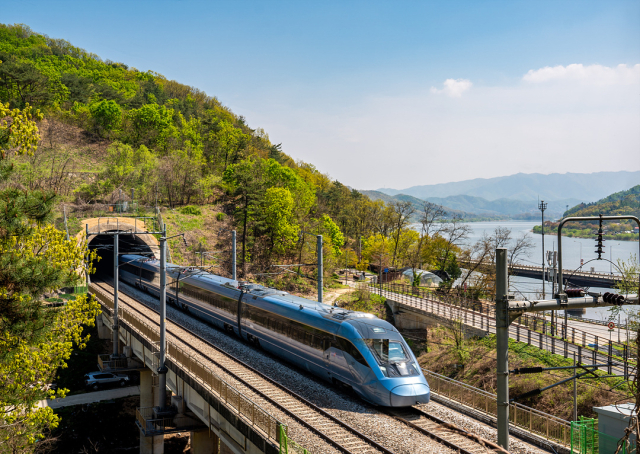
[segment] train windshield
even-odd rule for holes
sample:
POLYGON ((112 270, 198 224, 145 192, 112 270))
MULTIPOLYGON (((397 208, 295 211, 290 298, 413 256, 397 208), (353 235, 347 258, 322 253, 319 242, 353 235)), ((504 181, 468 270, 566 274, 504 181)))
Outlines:
POLYGON ((381 371, 386 378, 393 377, 419 375, 418 369, 413 362, 401 342, 387 339, 366 339, 365 341, 375 356, 380 366, 381 371))
POLYGON ((367 342, 369 346, 374 352, 379 359, 381 361, 385 363, 401 362, 408 361, 409 359, 401 343, 402 342, 386 339, 368 339, 367 342))

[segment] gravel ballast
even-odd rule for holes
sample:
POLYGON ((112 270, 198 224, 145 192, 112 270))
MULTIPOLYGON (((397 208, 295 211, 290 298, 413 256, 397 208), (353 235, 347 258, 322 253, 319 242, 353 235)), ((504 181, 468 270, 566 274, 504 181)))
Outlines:
MULTIPOLYGON (((398 454, 431 453, 453 453, 454 451, 429 438, 356 397, 352 392, 337 390, 331 385, 238 339, 212 327, 177 309, 167 305, 167 315, 169 319, 202 337, 206 342, 191 337, 190 342, 203 354, 219 360, 223 355, 209 346, 208 342, 250 366, 358 430, 365 435, 398 454)), ((226 381, 235 386, 251 399, 288 426, 289 436, 311 452, 321 454, 338 452, 333 447, 247 387, 237 381, 222 368, 210 363, 209 367, 226 381)), ((470 432, 496 442, 497 436, 494 428, 435 402, 431 402, 422 408, 427 411, 470 432)), ((158 309, 158 299, 121 281, 120 289, 136 298, 154 311, 158 309)), ((518 454, 535 454, 547 452, 511 437, 511 451, 518 454)), ((157 321, 158 313, 145 309, 146 315, 157 321)), ((180 327, 173 324, 167 326, 178 335, 180 327)), ((137 304, 136 309, 143 311, 143 307, 137 304)))

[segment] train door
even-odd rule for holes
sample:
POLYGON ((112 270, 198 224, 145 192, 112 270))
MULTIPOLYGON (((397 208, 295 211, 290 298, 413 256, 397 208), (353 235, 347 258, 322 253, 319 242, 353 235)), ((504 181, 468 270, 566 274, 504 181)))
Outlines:
POLYGON ((326 338, 324 338, 322 343, 323 349, 323 361, 325 369, 330 373, 331 367, 331 360, 330 362, 331 351, 330 346, 331 348, 331 340, 326 338))
POLYGON ((329 341, 328 349, 327 347, 324 351, 323 357, 324 355, 325 366, 328 370, 330 378, 338 380, 344 383, 351 383, 352 377, 339 341, 336 338, 329 341))

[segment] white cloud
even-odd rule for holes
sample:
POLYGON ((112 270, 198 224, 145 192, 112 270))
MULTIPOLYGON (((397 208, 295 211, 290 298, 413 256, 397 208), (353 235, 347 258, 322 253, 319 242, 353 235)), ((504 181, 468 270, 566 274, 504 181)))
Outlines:
POLYGON ((629 66, 625 64, 621 64, 615 67, 609 67, 596 64, 585 66, 582 64, 572 64, 565 66, 546 67, 536 70, 529 70, 523 77, 523 81, 531 83, 562 82, 566 81, 571 82, 578 82, 589 85, 625 85, 638 83, 640 80, 640 64, 629 66))
POLYGON ((431 88, 431 93, 440 94, 445 94, 448 96, 457 98, 461 97, 463 93, 471 88, 472 84, 471 80, 465 79, 447 79, 443 84, 444 88, 440 90, 434 87, 431 88))
POLYGON ((295 93, 288 97, 280 94, 275 99, 257 103, 253 98, 246 104, 255 107, 238 109, 246 114, 250 124, 264 126, 274 143, 283 143, 283 149, 294 158, 310 162, 345 184, 362 189, 385 187, 405 188, 409 186, 531 172, 549 173, 640 170, 640 78, 632 76, 627 84, 624 74, 639 71, 640 65, 618 65, 610 68, 570 65, 560 69, 550 68, 551 76, 545 68, 531 72, 515 84, 474 84, 451 80, 436 89, 404 86, 393 93, 343 101, 344 93, 327 94, 311 99, 295 93), (595 75, 599 73, 615 74, 614 81, 603 85, 595 75), (575 80, 579 68, 588 75, 575 80), (450 97, 463 95, 454 103, 450 97))

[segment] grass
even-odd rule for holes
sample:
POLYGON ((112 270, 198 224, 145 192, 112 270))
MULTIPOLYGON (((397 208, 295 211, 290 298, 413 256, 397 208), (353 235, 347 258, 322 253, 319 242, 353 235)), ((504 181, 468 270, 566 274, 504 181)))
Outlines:
POLYGON ((372 313, 382 320, 393 321, 393 316, 389 307, 386 303, 386 298, 380 296, 369 292, 368 289, 356 289, 353 292, 339 296, 336 300, 338 306, 346 309, 363 312, 372 313))
MULTIPOLYGON (((418 350, 420 364, 425 368, 489 392, 496 393, 496 342, 495 335, 490 335, 484 338, 467 340, 465 347, 469 354, 462 365, 455 351, 453 339, 447 329, 440 327, 430 329, 426 348, 413 342, 413 347, 418 350)), ((631 399, 629 384, 621 379, 578 379, 578 414, 587 417, 596 417, 593 408, 631 399), (610 390, 616 385, 615 391, 610 390)), ((549 367, 572 366, 574 360, 509 339, 509 369, 524 367, 549 367)), ((567 420, 572 419, 573 405, 573 381, 550 389, 537 396, 519 401, 523 404, 567 420)), ((510 376, 510 393, 512 397, 537 388, 542 388, 574 375, 570 369, 532 374, 510 376)), ((603 371, 595 374, 604 375, 603 371)))

